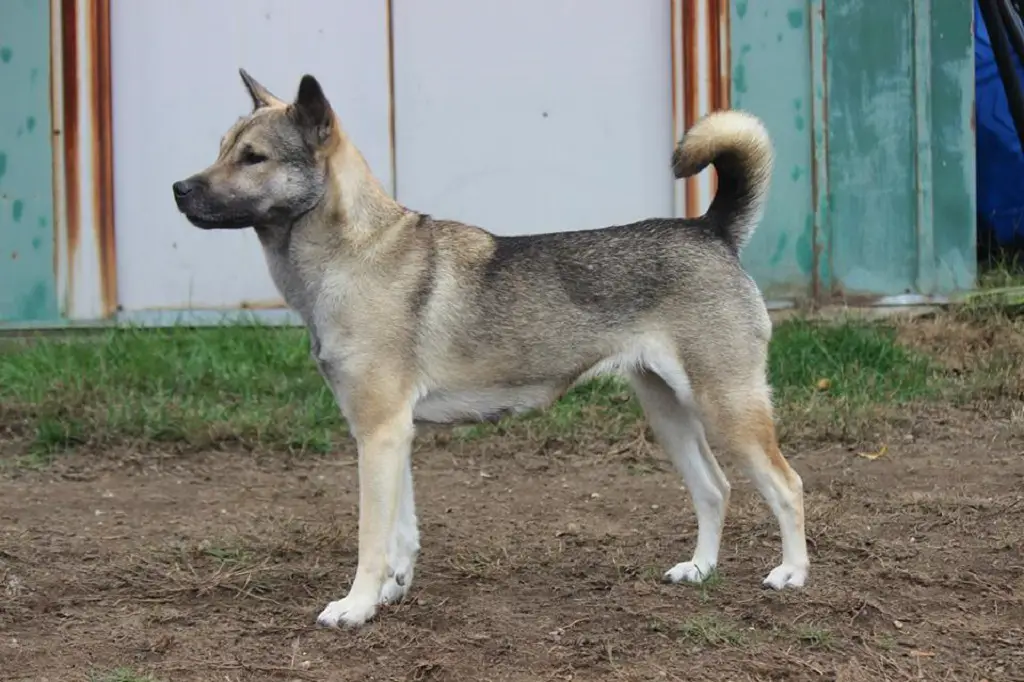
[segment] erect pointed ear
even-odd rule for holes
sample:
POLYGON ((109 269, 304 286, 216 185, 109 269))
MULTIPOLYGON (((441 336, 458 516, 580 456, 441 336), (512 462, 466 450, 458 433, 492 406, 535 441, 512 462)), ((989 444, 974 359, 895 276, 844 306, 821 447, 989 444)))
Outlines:
POLYGON ((302 77, 295 102, 291 107, 296 121, 309 136, 310 140, 317 146, 324 144, 331 135, 334 119, 332 108, 316 78, 307 74, 302 77))
POLYGON ((239 71, 243 83, 252 99, 254 110, 277 104, 283 105, 285 103, 277 98, 251 76, 244 68, 240 68, 239 71))

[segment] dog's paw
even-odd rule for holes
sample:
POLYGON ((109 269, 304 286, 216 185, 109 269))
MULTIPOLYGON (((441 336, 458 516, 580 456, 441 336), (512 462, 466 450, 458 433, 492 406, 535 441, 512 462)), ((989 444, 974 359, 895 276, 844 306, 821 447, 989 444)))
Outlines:
POLYGON ((411 584, 413 571, 411 566, 407 566, 404 571, 394 573, 389 576, 382 586, 379 597, 378 603, 382 605, 398 603, 404 599, 408 592, 411 584))
POLYGON ((377 601, 373 597, 368 598, 360 596, 350 595, 340 600, 334 601, 328 604, 319 615, 316 623, 321 626, 334 628, 343 627, 359 627, 372 619, 376 612, 377 606, 377 601))
POLYGON ((806 566, 800 566, 783 564, 773 569, 763 581, 763 585, 776 590, 780 590, 787 587, 796 588, 802 588, 807 580, 808 570, 806 566))
POLYGON ((664 573, 663 578, 664 582, 673 583, 687 582, 692 583, 701 583, 708 579, 714 571, 714 566, 708 563, 700 563, 692 561, 679 563, 664 573))

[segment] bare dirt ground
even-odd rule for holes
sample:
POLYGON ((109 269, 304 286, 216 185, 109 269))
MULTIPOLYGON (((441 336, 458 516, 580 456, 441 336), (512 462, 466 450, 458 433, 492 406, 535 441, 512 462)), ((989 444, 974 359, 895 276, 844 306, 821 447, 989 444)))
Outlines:
POLYGON ((313 619, 325 603, 344 594, 356 561, 356 470, 351 450, 334 457, 298 458, 230 452, 184 455, 130 452, 72 454, 45 471, 9 471, 0 481, 0 676, 7 680, 137 679, 111 670, 125 667, 160 680, 827 680, 1024 680, 1024 442, 1011 405, 993 411, 922 408, 910 428, 887 435, 885 452, 874 460, 844 444, 787 444, 786 451, 804 479, 812 562, 811 583, 801 592, 773 593, 759 583, 781 556, 777 527, 751 486, 728 465, 734 489, 718 579, 703 587, 662 585, 662 571, 689 556, 696 529, 688 497, 662 454, 639 435, 633 442, 540 442, 497 438, 470 443, 424 441, 414 456, 423 548, 410 598, 359 632, 318 630, 313 619))

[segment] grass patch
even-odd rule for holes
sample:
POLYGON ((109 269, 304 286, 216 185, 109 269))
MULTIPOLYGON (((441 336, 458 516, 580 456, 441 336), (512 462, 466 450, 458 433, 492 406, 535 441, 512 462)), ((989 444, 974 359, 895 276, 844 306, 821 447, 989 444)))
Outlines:
POLYGON ((40 339, 24 344, 7 344, 0 353, 0 422, 28 432, 34 453, 54 453, 84 444, 103 445, 116 441, 140 441, 205 447, 224 442, 252 445, 265 444, 292 449, 326 451, 345 428, 332 396, 311 362, 305 333, 299 329, 229 326, 202 330, 183 328, 114 330, 86 338, 40 339))
POLYGON ((997 248, 984 259, 979 268, 978 281, 978 289, 985 289, 1024 286, 1024 250, 1018 245, 1007 248, 997 248))
POLYGON ((203 549, 203 554, 226 565, 238 565, 246 563, 249 559, 248 553, 244 548, 228 546, 208 546, 203 549))
POLYGON ((830 650, 835 648, 835 641, 833 636, 830 631, 813 625, 807 625, 798 628, 795 634, 798 641, 808 647, 821 650, 830 650))
POLYGON ((710 616, 698 616, 682 623, 677 630, 678 635, 684 639, 703 647, 737 646, 743 644, 745 640, 744 633, 729 623, 710 616))
POLYGON ((934 395, 939 388, 938 367, 930 357, 898 344, 895 329, 881 325, 849 322, 837 325, 795 321, 778 326, 775 332, 769 359, 769 378, 779 403, 809 403, 818 395, 823 393, 837 400, 857 404, 903 403, 934 395))
POLYGON ((783 441, 824 439, 852 442, 874 437, 874 427, 898 415, 897 407, 940 396, 948 380, 945 371, 932 357, 900 343, 895 328, 884 324, 848 321, 840 324, 816 323, 798 320, 777 326, 769 354, 769 378, 773 387, 780 425, 780 437, 783 441))
POLYGON ((700 583, 695 586, 698 590, 699 598, 702 603, 707 603, 711 600, 713 593, 722 585, 722 578, 717 568, 713 568, 710 574, 700 583))
MULTIPOLYGON (((332 397, 309 357, 305 331, 291 328, 227 326, 207 329, 176 328, 111 330, 91 337, 38 338, 25 342, 5 342, 0 347, 0 428, 29 445, 29 451, 42 458, 80 446, 143 443, 202 449, 224 444, 322 453, 345 436, 345 426, 332 397)), ((793 321, 777 325, 770 353, 770 378, 783 415, 839 414, 859 406, 898 404, 937 395, 942 385, 942 370, 928 356, 900 344, 892 327, 865 323, 830 325, 793 321)), ((641 413, 624 382, 607 377, 576 387, 550 410, 492 425, 479 425, 454 429, 453 438, 470 439, 524 429, 533 435, 572 438, 582 431, 616 439, 635 428, 641 413)))

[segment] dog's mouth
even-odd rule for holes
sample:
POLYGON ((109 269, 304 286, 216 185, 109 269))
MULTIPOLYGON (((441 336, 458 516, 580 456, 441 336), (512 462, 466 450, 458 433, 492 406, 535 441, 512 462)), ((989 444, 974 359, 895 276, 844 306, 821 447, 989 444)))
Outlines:
POLYGON ((237 218, 219 218, 213 219, 191 214, 185 213, 185 216, 191 224, 201 229, 207 230, 226 229, 243 229, 252 227, 252 220, 237 218))
POLYGON ((196 179, 197 175, 173 185, 175 203, 180 213, 184 215, 191 224, 204 230, 225 229, 240 229, 252 227, 254 222, 248 212, 236 206, 226 205, 219 201, 214 201, 208 190, 205 181, 196 179))
POLYGON ((208 211, 200 202, 189 202, 178 200, 178 209, 192 225, 205 230, 226 229, 244 229, 252 226, 253 222, 249 217, 208 211))

